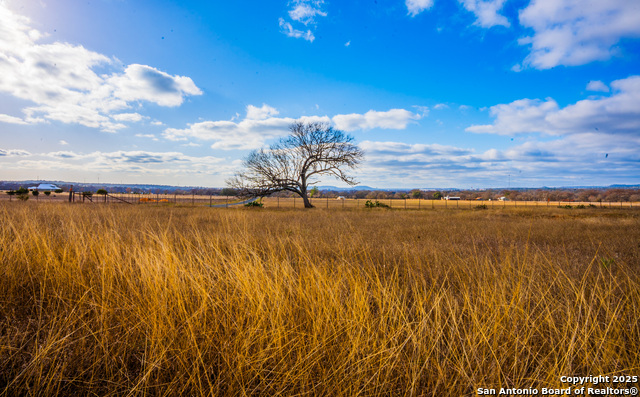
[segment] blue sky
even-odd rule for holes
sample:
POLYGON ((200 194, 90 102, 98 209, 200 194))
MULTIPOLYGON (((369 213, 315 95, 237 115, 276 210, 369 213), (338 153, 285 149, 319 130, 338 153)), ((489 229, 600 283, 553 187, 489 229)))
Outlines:
MULTIPOLYGON (((352 135, 367 154, 365 162, 353 173, 362 184, 383 188, 445 187, 477 188, 513 186, 527 187, 626 184, 640 184, 640 2, 627 0, 377 0, 347 2, 311 0, 222 2, 99 0, 0 0, 0 180, 38 179, 116 183, 150 183, 198 186, 223 186, 250 150, 262 147, 287 134, 287 126, 296 119, 328 122, 352 135)), ((340 184, 329 178, 323 184, 340 184)))

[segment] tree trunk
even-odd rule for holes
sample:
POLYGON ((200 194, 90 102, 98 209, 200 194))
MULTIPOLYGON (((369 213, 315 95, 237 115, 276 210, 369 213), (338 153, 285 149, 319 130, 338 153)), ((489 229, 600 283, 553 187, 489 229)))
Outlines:
POLYGON ((303 200, 304 206, 304 208, 312 208, 314 207, 311 203, 308 196, 307 184, 306 175, 302 175, 301 178, 301 184, 299 193, 303 200))
POLYGON ((307 194, 301 194, 302 199, 303 199, 305 209, 306 208, 311 208, 315 207, 311 204, 307 194))

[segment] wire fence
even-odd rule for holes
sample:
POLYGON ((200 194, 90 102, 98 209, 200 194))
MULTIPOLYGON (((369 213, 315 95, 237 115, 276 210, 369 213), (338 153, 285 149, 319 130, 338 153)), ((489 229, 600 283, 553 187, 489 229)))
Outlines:
MULTIPOLYGON (((310 198, 311 203, 315 208, 345 209, 367 208, 367 202, 370 206, 397 209, 417 210, 440 209, 494 209, 515 207, 550 208, 640 208, 640 202, 615 202, 601 201, 597 202, 579 201, 515 201, 485 200, 441 200, 419 199, 371 199, 335 198, 310 198)), ((29 202, 46 203, 63 202, 93 204, 122 204, 156 206, 183 206, 237 207, 244 203, 244 199, 232 196, 201 195, 191 194, 169 194, 109 193, 105 195, 94 194, 90 195, 80 192, 64 192, 47 195, 41 194, 34 196, 29 192, 29 202)), ((285 209, 304 208, 303 200, 298 197, 266 197, 259 201, 267 208, 280 208, 285 209)), ((0 191, 0 202, 20 201, 16 195, 11 196, 0 191)))
MULTIPOLYGON (((545 207, 582 208, 640 208, 640 202, 604 202, 552 201, 510 201, 488 200, 440 200, 418 199, 361 199, 311 198, 310 203, 318 208, 348 209, 361 208, 367 208, 367 201, 372 208, 410 209, 415 210, 440 209, 480 209, 522 207, 531 207, 541 208, 545 207)), ((303 208, 304 204, 302 198, 288 198, 268 197, 262 200, 265 207, 274 208, 303 208)))
MULTIPOLYGON (((30 192, 27 196, 29 202, 45 203, 66 202, 74 203, 113 204, 154 205, 206 206, 231 206, 241 201, 241 199, 231 196, 200 195, 192 194, 152 194, 126 193, 88 194, 81 192, 74 192, 52 193, 48 195, 41 193, 34 197, 30 192)), ((0 192, 0 201, 21 201, 16 195, 11 196, 4 192, 0 192)))

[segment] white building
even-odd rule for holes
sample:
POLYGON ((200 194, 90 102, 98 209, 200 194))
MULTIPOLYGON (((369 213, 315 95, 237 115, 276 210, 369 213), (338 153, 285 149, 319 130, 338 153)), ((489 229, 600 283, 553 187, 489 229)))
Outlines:
POLYGON ((33 186, 28 188, 28 190, 48 191, 54 191, 60 189, 58 186, 51 184, 40 184, 37 186, 33 186))

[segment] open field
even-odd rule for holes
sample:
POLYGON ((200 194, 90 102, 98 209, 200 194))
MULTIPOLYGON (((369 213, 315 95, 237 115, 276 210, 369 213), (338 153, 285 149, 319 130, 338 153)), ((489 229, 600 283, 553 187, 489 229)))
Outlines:
POLYGON ((459 210, 401 211, 378 209, 275 209, 270 198, 265 209, 188 207, 152 205, 82 205, 0 202, 0 396, 25 395, 362 395, 453 396, 474 395, 478 387, 564 388, 560 375, 640 375, 640 211, 630 208, 596 208, 574 209, 514 207, 459 210))

